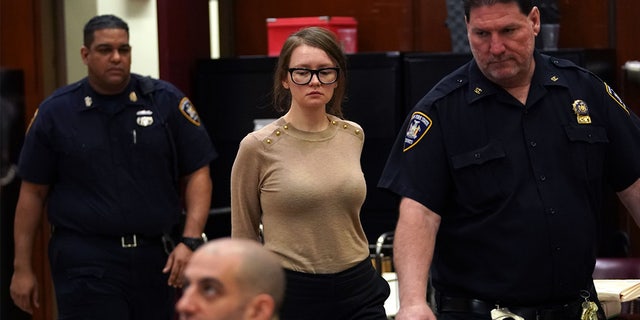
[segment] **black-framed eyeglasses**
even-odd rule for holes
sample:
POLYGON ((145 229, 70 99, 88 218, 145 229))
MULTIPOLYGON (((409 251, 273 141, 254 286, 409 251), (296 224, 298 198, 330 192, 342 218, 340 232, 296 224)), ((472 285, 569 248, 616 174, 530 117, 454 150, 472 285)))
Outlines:
POLYGON ((313 75, 316 75, 318 79, 321 84, 331 84, 337 81, 339 73, 339 68, 335 67, 328 68, 322 68, 315 70, 304 68, 288 68, 292 81, 296 84, 301 85, 305 85, 311 82, 313 75))

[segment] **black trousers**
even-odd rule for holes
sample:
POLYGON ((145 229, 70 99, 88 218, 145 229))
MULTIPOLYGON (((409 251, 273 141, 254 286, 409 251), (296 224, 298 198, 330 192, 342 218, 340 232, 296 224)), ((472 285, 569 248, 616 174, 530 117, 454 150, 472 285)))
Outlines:
POLYGON ((280 313, 280 320, 298 320, 303 319, 308 320, 319 319, 347 320, 351 319, 376 320, 387 320, 384 304, 390 293, 389 285, 375 270, 370 260, 367 259, 357 265, 347 270, 334 274, 310 274, 286 270, 286 279, 287 283, 284 303, 280 313))
POLYGON ((161 238, 145 239, 137 238, 137 247, 123 248, 119 237, 88 236, 56 229, 49 243, 49 257, 58 307, 58 320, 90 319, 101 320, 169 320, 174 318, 175 289, 168 286, 168 274, 163 274, 162 270, 167 260, 161 238))

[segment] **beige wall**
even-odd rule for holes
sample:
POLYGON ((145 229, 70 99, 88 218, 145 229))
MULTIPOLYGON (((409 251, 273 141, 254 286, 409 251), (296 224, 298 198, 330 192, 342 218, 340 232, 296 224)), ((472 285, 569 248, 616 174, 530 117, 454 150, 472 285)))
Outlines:
MULTIPOLYGON (((86 76, 86 67, 81 63, 80 52, 82 45, 82 30, 85 24, 91 17, 101 14, 114 14, 122 18, 129 24, 130 32, 130 43, 132 47, 132 64, 131 71, 137 73, 159 78, 159 66, 157 16, 156 0, 64 0, 65 52, 67 83, 72 83, 86 76)), ((219 56, 218 0, 210 0, 211 42, 211 53, 213 59, 219 56)))
POLYGON ((130 43, 132 47, 132 72, 133 72, 158 78, 159 72, 158 40, 157 33, 156 0, 64 0, 65 53, 67 69, 66 71, 68 84, 83 78, 86 74, 86 67, 81 63, 80 52, 82 45, 82 30, 85 24, 91 17, 101 14, 114 14, 122 18, 129 24, 130 32, 130 43))

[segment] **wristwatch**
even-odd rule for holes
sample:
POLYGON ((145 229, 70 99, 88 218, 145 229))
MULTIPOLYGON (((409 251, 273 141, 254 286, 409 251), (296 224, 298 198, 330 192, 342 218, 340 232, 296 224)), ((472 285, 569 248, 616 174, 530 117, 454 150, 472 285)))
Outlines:
POLYGON ((200 238, 182 237, 181 238, 181 243, 185 244, 185 245, 193 251, 194 251, 205 242, 203 238, 199 237, 200 238))

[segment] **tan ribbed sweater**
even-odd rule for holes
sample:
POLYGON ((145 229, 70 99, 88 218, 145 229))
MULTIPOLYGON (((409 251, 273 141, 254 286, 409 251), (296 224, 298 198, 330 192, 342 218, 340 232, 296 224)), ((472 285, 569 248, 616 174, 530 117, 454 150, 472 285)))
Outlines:
POLYGON ((300 272, 315 273, 337 273, 355 265, 369 256, 368 242, 362 228, 359 215, 366 193, 365 179, 359 163, 365 135, 358 124, 329 116, 330 124, 326 130, 319 132, 307 132, 298 130, 281 118, 257 131, 248 134, 241 142, 231 173, 232 237, 259 239, 259 224, 263 223, 264 246, 280 255, 283 260, 283 267, 300 272))

